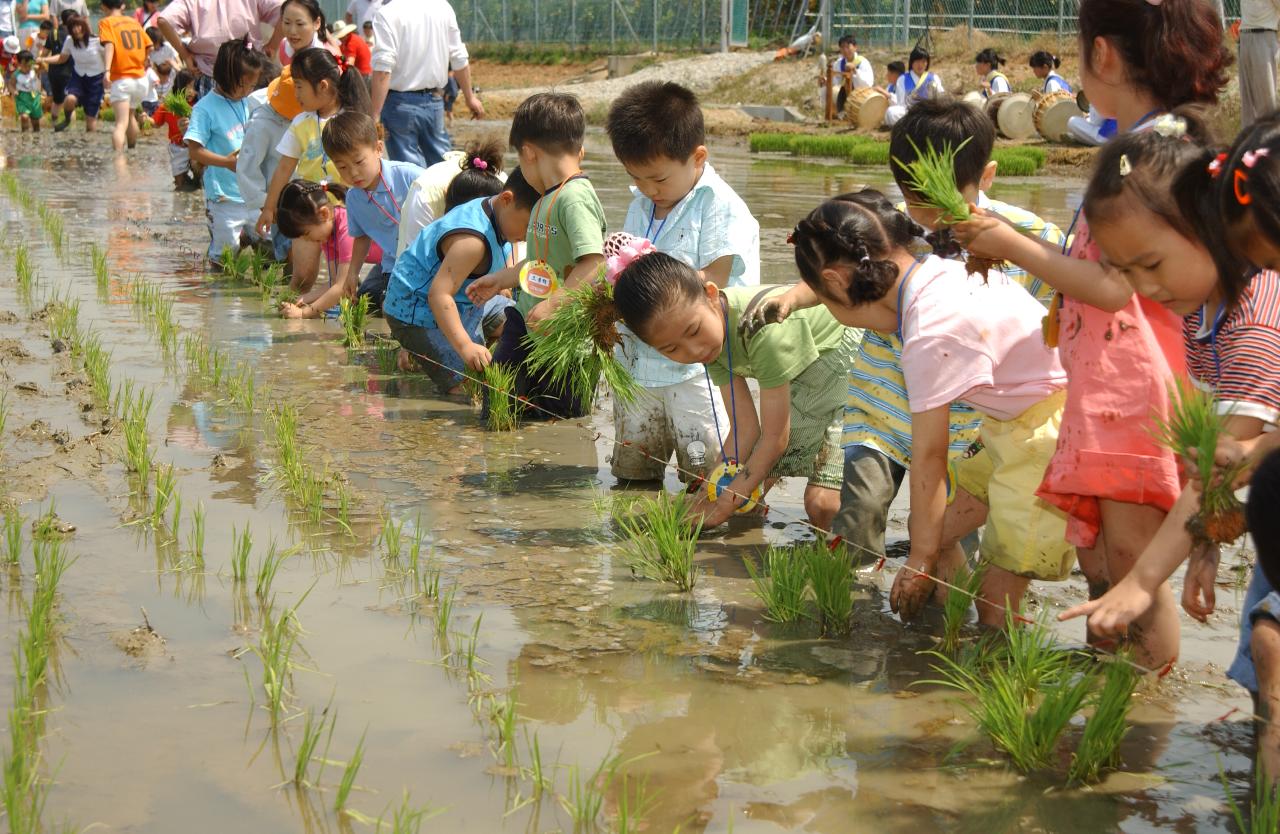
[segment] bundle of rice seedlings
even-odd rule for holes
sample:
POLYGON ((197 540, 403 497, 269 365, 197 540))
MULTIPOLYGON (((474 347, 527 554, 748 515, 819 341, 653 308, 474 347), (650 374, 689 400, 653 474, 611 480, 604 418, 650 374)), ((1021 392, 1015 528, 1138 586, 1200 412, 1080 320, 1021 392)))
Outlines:
POLYGON ((1116 768, 1118 761, 1118 748, 1129 728, 1127 717, 1132 705, 1133 695, 1141 677, 1127 654, 1123 653, 1110 660, 1103 674, 1103 684, 1094 697, 1094 712, 1086 723, 1084 732, 1071 761, 1069 777, 1072 782, 1087 783, 1097 782, 1103 771, 1116 768))
POLYGON ((620 402, 633 402, 639 391, 638 383, 614 356, 614 349, 620 342, 611 284, 601 276, 567 291, 565 300, 545 321, 525 338, 529 348, 528 365, 534 374, 543 376, 553 387, 566 390, 589 412, 598 380, 603 379, 620 402))
POLYGON ((633 573, 655 581, 670 582, 683 592, 691 590, 695 583, 699 572, 694 562, 697 539, 701 531, 701 521, 691 522, 688 516, 689 505, 683 496, 673 496, 662 490, 656 499, 642 499, 634 503, 627 514, 615 517, 616 522, 626 537, 624 551, 633 573))
POLYGON ((803 560, 819 613, 821 633, 825 636, 840 636, 848 633, 853 606, 851 592, 853 565, 846 548, 842 544, 832 548, 822 541, 814 541, 797 548, 795 555, 803 560))
POLYGON ((1233 485, 1243 470, 1243 464, 1237 464, 1220 473, 1215 471, 1215 456, 1218 445, 1225 432, 1223 419, 1216 396, 1177 377, 1170 389, 1170 417, 1166 420, 1157 420, 1156 435, 1159 441, 1180 457, 1189 458, 1193 449, 1202 487, 1200 510, 1187 523, 1188 531, 1198 544, 1229 544, 1239 539, 1247 531, 1243 505, 1236 497, 1233 485))
MULTIPOLYGON (((938 209, 942 214, 940 221, 945 224, 970 220, 969 207, 955 180, 955 156, 971 140, 966 140, 956 147, 944 146, 940 152, 929 141, 924 152, 911 140, 911 144, 918 157, 908 165, 895 158, 892 162, 905 173, 908 186, 923 207, 938 209)), ((966 267, 970 273, 988 275, 990 271, 1002 267, 1001 261, 970 256, 966 262, 966 267)))
POLYGON ((192 108, 185 93, 181 91, 174 91, 167 95, 162 102, 167 111, 179 118, 189 118, 192 113, 192 108))
POLYGON ((754 586, 753 593, 765 606, 764 618, 779 623, 793 623, 805 616, 805 601, 809 578, 805 561, 796 550, 770 546, 765 554, 763 570, 749 557, 745 559, 746 568, 754 586))
POLYGON ((1273 834, 1280 829, 1280 783, 1273 783, 1271 776, 1265 770, 1262 756, 1257 756, 1254 775, 1254 795, 1251 801, 1247 818, 1234 797, 1222 764, 1219 759, 1219 777, 1238 832, 1242 834, 1273 834))
POLYGON ((948 589, 943 611, 943 635, 941 643, 941 650, 948 653, 953 653, 960 647, 960 634, 967 620, 970 607, 980 590, 985 571, 983 566, 971 571, 967 566, 962 566, 950 581, 954 587, 948 589))
POLYGON ((525 405, 516 392, 517 373, 515 369, 504 364, 490 362, 477 377, 468 372, 465 383, 466 389, 475 400, 486 401, 486 414, 488 427, 493 431, 512 431, 518 428, 525 405))
POLYGON ((369 316, 369 296, 363 294, 355 303, 345 297, 340 300, 340 319, 344 332, 343 345, 347 347, 358 347, 364 344, 365 338, 365 332, 369 316))

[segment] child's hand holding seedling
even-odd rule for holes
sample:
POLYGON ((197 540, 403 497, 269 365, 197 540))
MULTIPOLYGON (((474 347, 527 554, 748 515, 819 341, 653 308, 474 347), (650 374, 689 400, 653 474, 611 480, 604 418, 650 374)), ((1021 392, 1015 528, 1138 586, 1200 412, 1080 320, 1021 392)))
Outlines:
POLYGON ((458 355, 468 370, 481 371, 492 362, 491 352, 483 345, 472 343, 463 346, 458 355))
POLYGON ((1038 246, 1037 242, 1028 238, 1000 215, 986 212, 971 203, 969 210, 969 219, 950 225, 953 236, 967 252, 975 256, 996 260, 1010 259, 1019 246, 1027 245, 1038 246))

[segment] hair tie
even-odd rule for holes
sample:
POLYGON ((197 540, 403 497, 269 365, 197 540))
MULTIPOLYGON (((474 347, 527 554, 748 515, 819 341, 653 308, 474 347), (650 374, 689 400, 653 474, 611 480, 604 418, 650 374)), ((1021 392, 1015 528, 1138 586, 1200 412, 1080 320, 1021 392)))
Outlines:
POLYGON ((1152 125, 1152 131, 1166 138, 1182 139, 1187 137, 1188 122, 1182 117, 1166 113, 1157 118, 1152 125))
POLYGON ((786 243, 789 245, 795 245, 796 234, 798 227, 789 232, 786 238, 786 243))
POLYGON ((1233 187, 1235 197, 1239 205, 1244 206, 1248 206, 1252 203, 1252 198, 1245 188, 1248 182, 1248 176, 1244 170, 1238 169, 1234 172, 1233 187))
POLYGON ((872 259, 869 254, 864 254, 860 260, 860 264, 868 264, 872 262, 872 259))
POLYGON ((1207 166, 1208 173, 1215 179, 1222 173, 1224 166, 1228 158, 1228 154, 1224 153, 1219 153, 1207 166))
POLYGON ((489 164, 483 158, 475 157, 472 161, 472 167, 479 170, 484 171, 489 168, 489 164))
POLYGON ((619 232, 611 235, 604 241, 603 252, 606 257, 606 278, 611 285, 616 284, 619 276, 626 268, 641 257, 658 251, 651 241, 625 233, 619 232))
POLYGON ((1127 154, 1122 154, 1119 161, 1119 173, 1122 178, 1129 176, 1132 172, 1132 166, 1127 154))
POLYGON ((1241 156, 1242 163, 1246 168, 1250 169, 1254 168, 1258 160, 1269 156, 1269 148, 1263 147, 1252 151, 1247 151, 1241 156))

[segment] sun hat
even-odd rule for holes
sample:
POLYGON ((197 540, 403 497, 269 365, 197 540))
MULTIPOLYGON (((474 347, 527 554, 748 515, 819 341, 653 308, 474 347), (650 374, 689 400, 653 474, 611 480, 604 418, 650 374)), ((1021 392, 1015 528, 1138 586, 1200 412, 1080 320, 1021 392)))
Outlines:
POLYGON ((16 54, 21 51, 21 47, 19 39, 14 35, 6 36, 3 42, 3 47, 6 54, 16 54))
POLYGON ((341 22, 335 22, 331 27, 331 33, 334 38, 341 39, 356 31, 356 25, 343 21, 341 22))

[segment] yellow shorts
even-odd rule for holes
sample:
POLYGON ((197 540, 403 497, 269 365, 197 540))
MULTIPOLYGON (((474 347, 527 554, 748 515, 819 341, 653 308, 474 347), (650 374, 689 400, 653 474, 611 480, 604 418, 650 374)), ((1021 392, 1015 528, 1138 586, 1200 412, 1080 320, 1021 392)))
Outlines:
POLYGON ((979 433, 984 449, 973 457, 954 461, 955 480, 959 487, 988 505, 989 511, 981 543, 982 561, 1023 577, 1055 581, 1066 579, 1075 561, 1075 548, 1065 541, 1066 515, 1035 495, 1056 446, 1066 391, 1058 391, 1009 422, 985 416, 979 433))

